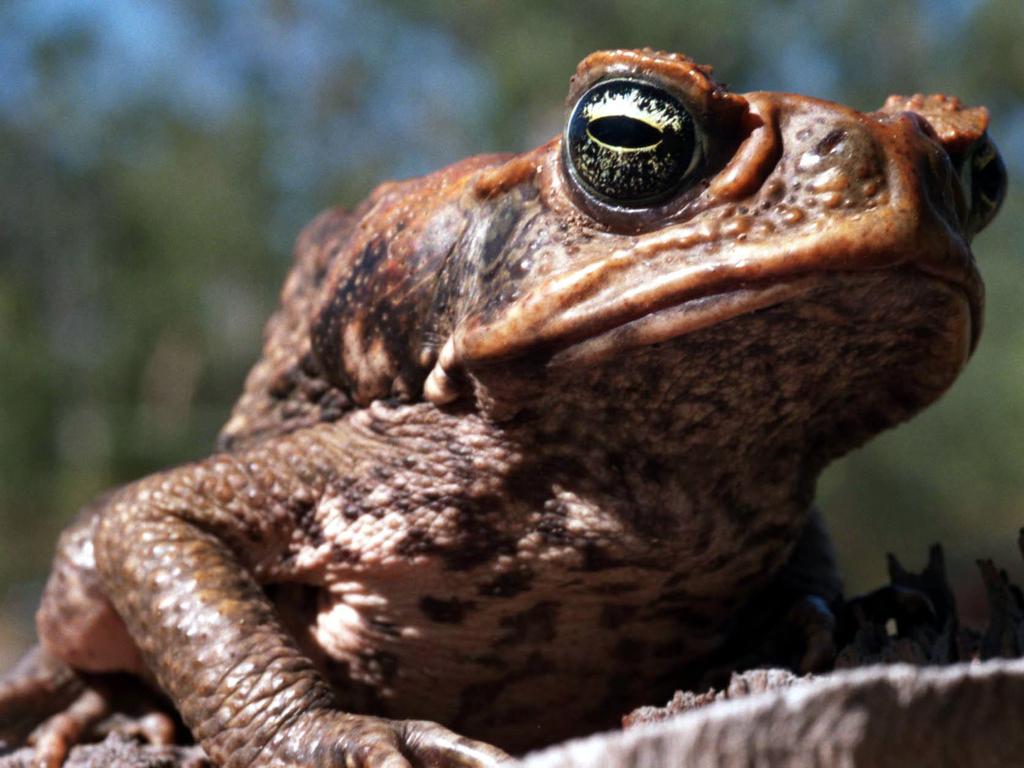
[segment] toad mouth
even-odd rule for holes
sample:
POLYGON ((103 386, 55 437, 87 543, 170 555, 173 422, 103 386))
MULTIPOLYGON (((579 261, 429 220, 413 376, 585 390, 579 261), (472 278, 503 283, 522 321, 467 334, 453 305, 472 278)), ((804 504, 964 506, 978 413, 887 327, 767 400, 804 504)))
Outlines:
MULTIPOLYGON (((963 269, 952 269, 947 259, 884 260, 878 263, 800 270, 794 268, 795 255, 788 254, 788 269, 777 275, 761 261, 754 270, 748 266, 713 266, 665 281, 633 296, 620 294, 614 307, 603 304, 601 314, 579 310, 586 302, 571 304, 567 312, 557 313, 558 299, 577 293, 549 293, 533 302, 525 300, 495 324, 472 327, 458 331, 445 343, 423 388, 426 398, 438 404, 455 400, 462 390, 456 383, 464 370, 491 365, 530 355, 545 355, 549 368, 596 364, 628 349, 665 342, 751 313, 808 296, 835 277, 903 272, 944 286, 966 306, 967 326, 958 367, 963 365, 976 345, 980 330, 983 289, 966 245, 958 255, 963 269), (539 317, 542 311, 555 312, 538 324, 530 324, 530 316, 539 317)), ((579 275, 567 275, 582 284, 579 275)))
MULTIPOLYGON (((843 272, 817 272, 759 283, 723 284, 716 291, 690 298, 630 320, 561 348, 552 354, 548 366, 555 367, 596 364, 623 350, 665 342, 742 316, 809 296, 835 278, 863 276, 886 271, 880 269, 843 272)), ((961 365, 965 362, 978 337, 978 324, 968 290, 963 284, 912 266, 893 270, 912 273, 920 279, 931 280, 952 289, 968 308, 969 328, 965 329, 964 338, 971 340, 965 347, 961 365)))
POLYGON ((438 362, 447 370, 494 363, 538 353, 549 354, 552 363, 601 359, 602 350, 656 343, 804 295, 829 276, 910 269, 925 279, 935 279, 957 290, 970 309, 970 347, 972 351, 979 335, 983 290, 968 247, 962 240, 949 241, 950 247, 931 254, 914 253, 903 258, 890 252, 856 253, 822 263, 819 249, 791 250, 768 257, 756 252, 751 258, 709 265, 689 265, 623 290, 614 276, 622 271, 627 277, 636 262, 635 254, 615 254, 611 258, 552 280, 542 290, 523 297, 495 322, 481 325, 470 323, 456 331, 438 362))

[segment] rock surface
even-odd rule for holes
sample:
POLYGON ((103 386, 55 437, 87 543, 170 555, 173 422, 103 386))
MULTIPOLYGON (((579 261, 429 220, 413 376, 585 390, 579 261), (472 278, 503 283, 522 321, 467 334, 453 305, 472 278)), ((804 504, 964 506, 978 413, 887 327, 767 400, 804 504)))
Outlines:
POLYGON ((722 702, 663 721, 614 734, 603 734, 557 746, 526 757, 523 768, 713 768, 905 768, 909 766, 955 766, 959 768, 1010 767, 1024 764, 1024 661, 956 664, 942 669, 895 665, 842 672, 773 692, 722 702))

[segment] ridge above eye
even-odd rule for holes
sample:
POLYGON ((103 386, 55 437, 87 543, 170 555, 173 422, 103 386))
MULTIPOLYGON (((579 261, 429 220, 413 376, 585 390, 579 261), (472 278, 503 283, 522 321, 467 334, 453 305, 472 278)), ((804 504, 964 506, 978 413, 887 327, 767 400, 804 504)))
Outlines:
POLYGON ((598 82, 584 93, 575 104, 568 120, 563 141, 565 166, 571 178, 590 196, 610 205, 638 208, 648 207, 667 200, 682 189, 701 159, 693 117, 680 100, 668 90, 655 84, 630 78, 615 78, 598 82))

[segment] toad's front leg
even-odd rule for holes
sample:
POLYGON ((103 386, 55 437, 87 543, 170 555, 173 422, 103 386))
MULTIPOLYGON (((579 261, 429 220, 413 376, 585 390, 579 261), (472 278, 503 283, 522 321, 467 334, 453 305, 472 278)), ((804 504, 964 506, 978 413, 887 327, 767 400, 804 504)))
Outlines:
POLYGON ((506 757, 500 750, 461 737, 433 723, 389 720, 341 712, 331 689, 282 625, 261 584, 287 575, 279 571, 288 542, 296 535, 296 518, 289 505, 312 503, 337 466, 336 441, 329 429, 313 429, 238 456, 221 456, 144 480, 112 497, 98 518, 94 538, 96 565, 105 591, 141 651, 144 662, 173 701, 190 729, 216 763, 227 766, 359 766, 397 768, 413 765, 492 766, 506 757))

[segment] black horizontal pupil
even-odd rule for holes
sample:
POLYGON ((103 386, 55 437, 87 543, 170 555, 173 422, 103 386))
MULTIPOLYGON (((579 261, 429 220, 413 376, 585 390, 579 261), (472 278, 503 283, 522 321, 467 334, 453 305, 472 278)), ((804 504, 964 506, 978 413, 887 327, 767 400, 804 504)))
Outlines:
POLYGON ((588 132, 595 139, 608 146, 629 149, 638 149, 658 144, 662 138, 662 132, 657 128, 641 120, 626 116, 618 115, 612 115, 591 120, 588 125, 588 132))

